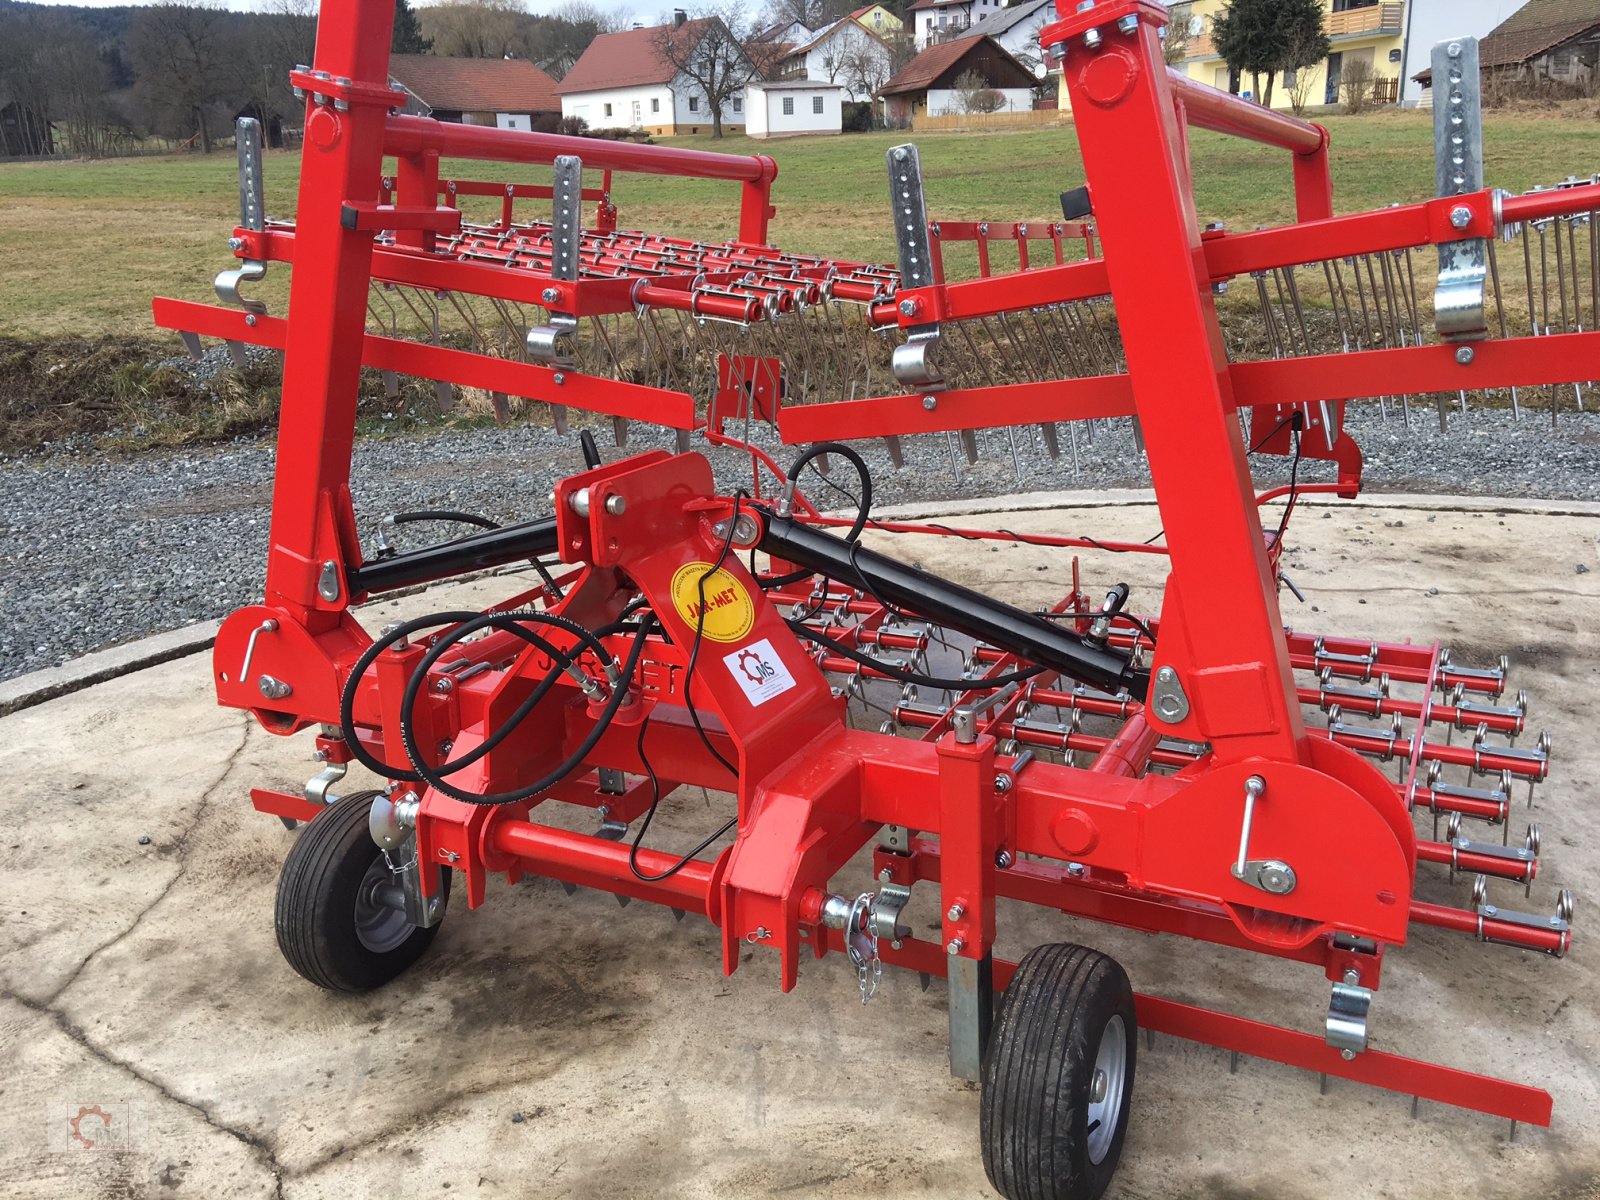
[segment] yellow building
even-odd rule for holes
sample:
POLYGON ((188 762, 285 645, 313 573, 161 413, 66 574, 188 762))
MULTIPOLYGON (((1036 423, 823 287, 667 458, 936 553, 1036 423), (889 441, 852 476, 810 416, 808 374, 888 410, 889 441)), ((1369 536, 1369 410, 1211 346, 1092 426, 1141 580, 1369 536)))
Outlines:
MULTIPOLYGON (((1364 88, 1372 103, 1398 102, 1406 33, 1406 0, 1320 0, 1324 10, 1323 25, 1332 46, 1328 58, 1308 69, 1280 73, 1272 80, 1271 107, 1285 110, 1297 105, 1314 108, 1342 103, 1357 78, 1372 80, 1364 88)), ((1168 43, 1181 48, 1180 63, 1191 79, 1229 90, 1229 69, 1217 54, 1211 40, 1212 20, 1227 7, 1227 0, 1194 0, 1171 5, 1172 30, 1168 43)), ((1254 82, 1248 74, 1239 80, 1240 94, 1253 92, 1254 82)), ((1261 80, 1262 99, 1268 90, 1265 75, 1261 80)))
POLYGON ((850 12, 849 18, 859 23, 865 28, 881 37, 899 32, 903 26, 902 20, 882 4, 872 4, 850 12))

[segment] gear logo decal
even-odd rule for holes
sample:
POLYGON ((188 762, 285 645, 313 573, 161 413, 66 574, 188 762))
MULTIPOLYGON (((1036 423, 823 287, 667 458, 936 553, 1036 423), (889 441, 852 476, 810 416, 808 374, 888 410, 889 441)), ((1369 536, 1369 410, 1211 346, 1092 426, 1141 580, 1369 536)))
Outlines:
POLYGON ((763 638, 725 656, 722 660, 752 706, 758 706, 793 688, 797 683, 776 652, 769 639, 763 638))
POLYGON ((132 1105, 128 1102, 69 1103, 57 1110, 64 1119, 51 1136, 52 1147, 58 1151, 77 1152, 87 1151, 124 1152, 133 1149, 132 1120, 132 1105))
POLYGON ((739 652, 737 660, 738 669, 751 684, 763 684, 774 672, 774 668, 762 659, 758 653, 748 649, 739 652))

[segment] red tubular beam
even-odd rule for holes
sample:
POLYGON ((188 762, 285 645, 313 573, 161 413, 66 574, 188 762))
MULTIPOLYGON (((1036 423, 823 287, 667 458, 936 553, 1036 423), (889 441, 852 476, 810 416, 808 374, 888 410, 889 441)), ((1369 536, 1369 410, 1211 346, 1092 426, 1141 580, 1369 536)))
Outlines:
POLYGON ((1195 81, 1174 69, 1169 69, 1169 82, 1175 97, 1184 104, 1190 125, 1288 150, 1301 155, 1317 154, 1327 146, 1328 135, 1322 127, 1271 110, 1195 81))
POLYGON ((1570 946, 1570 930, 1524 925, 1481 916, 1474 910, 1456 908, 1413 900, 1409 916, 1414 923, 1475 935, 1485 940, 1557 955, 1564 954, 1570 946))
MULTIPOLYGON (((1321 1037, 1136 992, 1135 997, 1138 1024, 1145 1029, 1316 1072, 1495 1116, 1543 1127, 1550 1124, 1553 1102, 1548 1092, 1528 1086, 1371 1049, 1348 1061, 1321 1037)), ((947 974, 949 957, 938 943, 906 938, 898 950, 881 943, 880 952, 884 963, 942 977, 947 974)), ((996 957, 993 962, 993 983, 998 992, 1008 986, 1016 965, 996 957)), ((830 950, 843 951, 843 937, 838 931, 823 929, 818 934, 830 950)))
POLYGON ((431 151, 450 156, 519 163, 552 163, 558 155, 578 156, 586 168, 742 182, 770 181, 776 174, 776 162, 765 156, 734 155, 672 147, 636 145, 587 138, 443 123, 427 117, 389 116, 385 129, 384 154, 403 157, 431 151))
POLYGON ((1457 870, 1470 874, 1480 874, 1527 883, 1537 875, 1537 862, 1533 859, 1517 860, 1459 850, 1447 843, 1417 840, 1417 860, 1449 865, 1453 860, 1457 870))
POLYGON ((1600 185, 1589 184, 1568 188, 1554 189, 1517 196, 1503 197, 1501 204, 1501 217, 1504 224, 1520 223, 1560 215, 1600 210, 1600 185))
POLYGON ((1464 797, 1444 796, 1435 795, 1432 790, 1423 785, 1418 785, 1412 794, 1412 806, 1432 812, 1454 813, 1458 812, 1463 815, 1498 824, 1509 818, 1510 801, 1495 802, 1464 797))
POLYGON ((1162 736, 1161 732, 1148 724, 1144 713, 1140 711, 1133 714, 1088 767, 1093 772, 1133 778, 1140 774, 1162 736))
MULTIPOLYGON (((666 879, 651 883, 638 879, 629 868, 629 846, 530 822, 507 819, 494 824, 491 836, 494 849, 518 860, 528 871, 542 876, 644 900, 711 918, 713 912, 710 901, 716 864, 694 859, 666 879)), ((676 855, 640 848, 636 861, 644 874, 658 874, 673 867, 678 860, 676 855)))

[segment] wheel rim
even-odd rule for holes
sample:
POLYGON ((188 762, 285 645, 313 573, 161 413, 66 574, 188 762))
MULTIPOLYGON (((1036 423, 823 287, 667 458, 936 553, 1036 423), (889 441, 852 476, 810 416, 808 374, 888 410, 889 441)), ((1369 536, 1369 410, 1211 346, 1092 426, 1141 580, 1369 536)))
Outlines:
POLYGON ((1112 1016, 1102 1033, 1090 1082, 1087 1110, 1087 1136, 1089 1159, 1098 1166, 1109 1152, 1118 1127, 1125 1099, 1127 1080, 1127 1030, 1121 1014, 1112 1016))
POLYGON ((373 862, 364 875, 357 893, 354 918, 357 937, 364 948, 375 953, 387 953, 399 947, 410 935, 413 928, 407 920, 403 911, 384 904, 377 897, 378 889, 393 882, 391 871, 381 854, 373 862))

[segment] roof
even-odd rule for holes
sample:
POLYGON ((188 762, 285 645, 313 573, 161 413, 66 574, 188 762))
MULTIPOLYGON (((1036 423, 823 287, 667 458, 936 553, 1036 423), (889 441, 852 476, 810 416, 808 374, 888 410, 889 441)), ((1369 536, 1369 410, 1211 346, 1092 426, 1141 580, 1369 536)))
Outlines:
POLYGON ((973 33, 999 37, 1027 19, 1043 10, 1048 10, 1047 16, 1053 16, 1055 12, 1053 0, 1019 0, 1019 2, 984 17, 971 27, 973 33))
MULTIPOLYGON (((624 87, 670 83, 677 74, 676 69, 661 53, 660 38, 672 27, 661 25, 598 35, 589 45, 555 90, 560 95, 624 87)), ((673 36, 699 41, 715 17, 688 20, 673 36)))
POLYGON ((1008 61, 1032 84, 1034 78, 1033 73, 1029 71, 991 37, 981 34, 971 34, 965 37, 929 46, 915 57, 880 89, 879 95, 886 95, 924 90, 986 41, 1001 59, 1008 61))
POLYGON ((1480 67, 1496 67, 1523 63, 1600 26, 1600 0, 1528 0, 1530 1, 1489 33, 1479 44, 1480 67))
POLYGON ((554 79, 532 63, 522 59, 456 58, 442 56, 394 54, 390 59, 389 75, 430 109, 469 112, 560 112, 554 79))
POLYGON ((945 7, 954 4, 961 4, 970 6, 976 0, 917 0, 909 6, 906 11, 924 10, 945 7))
MULTIPOLYGON (((861 25, 851 16, 833 22, 823 28, 809 41, 786 51, 783 57, 788 57, 807 53, 842 31, 853 29, 858 33, 884 44, 887 50, 887 45, 877 33, 861 25)), ((1047 0, 1039 0, 1043 4, 1047 0)))

